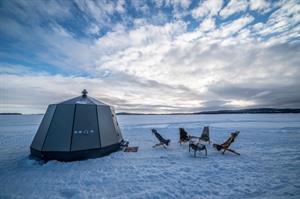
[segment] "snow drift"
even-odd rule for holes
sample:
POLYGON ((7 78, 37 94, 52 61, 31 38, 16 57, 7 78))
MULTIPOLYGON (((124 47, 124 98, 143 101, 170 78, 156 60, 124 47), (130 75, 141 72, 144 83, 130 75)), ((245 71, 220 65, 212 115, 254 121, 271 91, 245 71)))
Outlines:
POLYGON ((138 152, 134 153, 117 152, 105 157, 83 161, 69 162, 50 161, 46 163, 36 161, 29 158, 29 147, 32 140, 42 119, 41 115, 6 116, 0 115, 0 184, 0 198, 124 198, 282 198, 300 198, 300 151, 299 147, 300 137, 300 114, 231 114, 229 115, 172 115, 150 116, 132 115, 118 117, 120 127, 124 137, 130 142, 130 146, 139 146, 138 152), (195 157, 188 152, 188 144, 179 145, 179 127, 184 127, 189 134, 197 136, 201 134, 203 127, 209 125, 212 143, 222 143, 229 137, 231 132, 239 130, 239 135, 231 147, 240 153, 240 156, 229 153, 222 155, 207 143, 208 157, 201 153, 195 157), (151 148, 158 140, 151 134, 151 128, 155 128, 166 138, 172 140, 166 150, 162 147, 151 148))

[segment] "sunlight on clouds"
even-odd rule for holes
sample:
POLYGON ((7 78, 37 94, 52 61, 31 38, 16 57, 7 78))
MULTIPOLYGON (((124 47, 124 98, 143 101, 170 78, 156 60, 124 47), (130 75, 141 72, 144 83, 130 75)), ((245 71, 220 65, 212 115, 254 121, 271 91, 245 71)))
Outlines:
MULTIPOLYGON (((97 94, 97 91, 100 95, 102 90, 108 93, 112 93, 113 92, 108 92, 110 88, 104 87, 99 85, 103 84, 101 80, 90 79, 79 77, 64 77, 60 75, 53 76, 47 75, 32 74, 27 76, 7 75, 2 75, 1 78, 4 85, 1 89, 1 93, 9 93, 9 95, 2 96, 1 103, 3 107, 8 107, 11 102, 23 105, 23 108, 31 104, 37 105, 40 109, 40 113, 42 113, 42 108, 46 108, 48 104, 57 103, 65 100, 69 98, 79 96, 84 88, 88 88, 91 93, 97 94), (15 98, 16 94, 20 97, 15 98)), ((101 97, 105 97, 106 95, 102 93, 101 97)))
MULTIPOLYGON (((10 93, 1 98, 1 103, 4 110, 15 110, 18 108, 27 112, 30 104, 34 104, 36 108, 31 110, 37 113, 44 113, 48 105, 49 104, 61 102, 80 95, 83 89, 87 89, 90 96, 101 101, 114 105, 119 108, 118 112, 127 110, 131 111, 126 106, 137 106, 141 103, 141 111, 152 112, 147 106, 152 107, 161 107, 159 110, 170 110, 174 109, 178 110, 181 106, 179 102, 179 108, 170 105, 176 103, 175 99, 180 99, 180 93, 173 92, 167 87, 160 86, 157 83, 153 84, 159 86, 151 86, 146 85, 146 87, 134 87, 135 83, 125 82, 115 82, 112 84, 106 80, 77 77, 50 76, 40 75, 25 76, 7 75, 2 75, 2 82, 9 82, 9 80, 13 82, 8 84, 3 88, 1 88, 1 93, 10 93), (15 102, 19 106, 12 106, 11 102, 15 102), (122 105, 125 99, 126 99, 125 103, 128 104, 124 107, 122 105), (159 90, 163 91, 165 95, 159 94, 159 90), (16 94, 20 96, 16 100, 15 97, 16 94)), ((185 102, 187 107, 190 104, 185 102)), ((195 102, 191 101, 191 103, 197 103, 195 100, 195 102)), ((134 110, 139 111, 136 109, 131 109, 134 110)))
POLYGON ((230 102, 224 104, 227 106, 231 107, 235 107, 240 108, 250 107, 255 105, 255 102, 254 101, 244 100, 230 100, 230 102))

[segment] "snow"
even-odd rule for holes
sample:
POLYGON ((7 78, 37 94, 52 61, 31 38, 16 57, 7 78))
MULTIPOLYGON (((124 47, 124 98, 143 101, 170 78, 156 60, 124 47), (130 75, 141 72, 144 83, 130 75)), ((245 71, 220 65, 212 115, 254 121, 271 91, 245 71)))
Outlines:
POLYGON ((84 198, 181 198, 265 198, 300 198, 300 114, 230 114, 222 115, 119 115, 118 119, 123 136, 133 146, 139 146, 137 153, 120 151, 105 157, 83 161, 67 162, 50 161, 46 163, 38 162, 29 158, 29 147, 42 119, 43 115, 20 115, 0 116, 0 198, 6 199, 13 198, 71 198, 75 199, 84 198), (203 150, 194 157, 192 152, 188 153, 188 144, 178 145, 179 133, 178 128, 183 126, 190 135, 199 136, 206 125, 210 126, 210 135, 213 143, 224 143, 231 133, 239 129, 240 133, 230 148, 240 152, 240 156, 227 152, 223 155, 207 143, 208 155, 206 157, 203 150), (171 140, 171 144, 165 149, 161 147, 152 148, 158 141, 151 133, 151 128, 156 128, 163 137, 171 140))

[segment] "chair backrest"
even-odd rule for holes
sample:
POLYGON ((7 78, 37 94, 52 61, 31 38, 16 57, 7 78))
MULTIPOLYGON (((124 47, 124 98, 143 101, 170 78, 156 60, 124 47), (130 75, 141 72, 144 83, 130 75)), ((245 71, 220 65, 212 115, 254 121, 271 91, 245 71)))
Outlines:
POLYGON ((231 133, 231 137, 227 139, 228 140, 221 145, 227 146, 231 146, 229 145, 234 142, 235 138, 238 136, 239 132, 240 131, 235 131, 237 132, 231 133))
POLYGON ((200 139, 200 140, 207 141, 205 142, 210 141, 209 131, 209 127, 207 126, 206 125, 203 129, 200 139))
POLYGON ((179 128, 180 138, 180 140, 184 140, 188 139, 188 137, 187 133, 184 128, 179 128))

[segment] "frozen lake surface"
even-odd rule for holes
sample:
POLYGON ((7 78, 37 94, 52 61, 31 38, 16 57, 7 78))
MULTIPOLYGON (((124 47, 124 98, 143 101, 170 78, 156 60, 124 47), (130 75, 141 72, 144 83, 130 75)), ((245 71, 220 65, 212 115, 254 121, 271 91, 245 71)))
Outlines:
POLYGON ((124 139, 130 142, 129 146, 139 146, 138 153, 127 153, 120 151, 101 158, 83 161, 67 162, 50 161, 43 164, 29 158, 29 147, 44 115, 28 115, 0 116, 0 199, 19 198, 106 198, 206 198, 216 199, 221 198, 277 198, 281 199, 300 198, 300 114, 229 114, 224 115, 117 115, 124 139), (230 133, 239 130, 240 134, 230 148, 242 154, 238 156, 227 152, 223 155, 207 143, 208 157, 202 152, 195 157, 188 152, 188 144, 179 145, 179 127, 184 127, 188 134, 200 137, 203 127, 209 125, 211 142, 221 144, 230 137, 230 133), (151 132, 151 128, 156 128, 163 137, 171 140, 171 144, 165 149, 161 147, 151 148, 158 142, 151 132))

